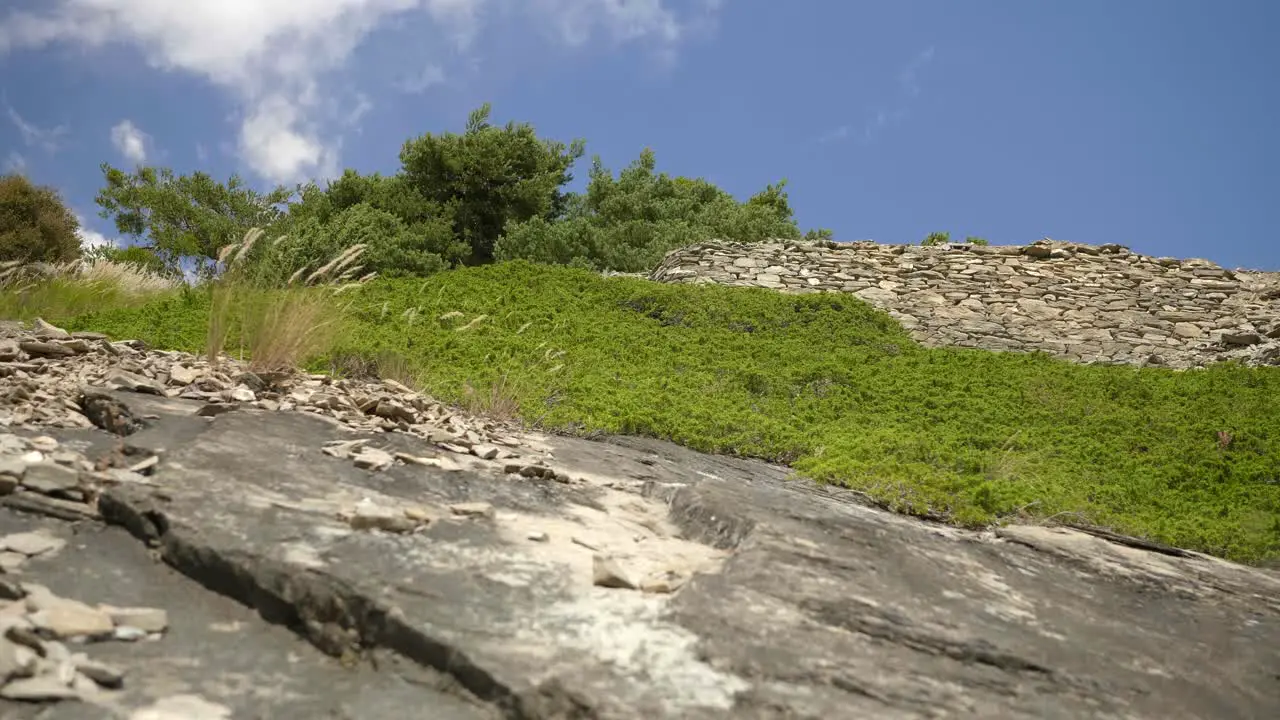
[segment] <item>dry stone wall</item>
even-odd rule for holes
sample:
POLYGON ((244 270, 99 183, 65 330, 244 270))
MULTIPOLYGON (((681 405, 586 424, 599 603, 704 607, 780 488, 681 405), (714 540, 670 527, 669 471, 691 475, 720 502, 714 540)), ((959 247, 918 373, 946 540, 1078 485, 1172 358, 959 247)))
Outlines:
POLYGON ((930 247, 876 244, 872 242, 811 244, 792 241, 751 244, 710 242, 671 251, 649 277, 656 281, 762 287, 797 293, 838 292, 854 294, 898 319, 918 341, 931 346, 954 346, 1015 351, 1044 351, 1076 361, 1193 367, 1234 358, 1252 365, 1280 365, 1280 273, 1226 269, 1206 260, 1161 258, 1137 254, 1120 245, 1095 246, 1044 240, 1025 246, 980 246, 954 244, 930 247))

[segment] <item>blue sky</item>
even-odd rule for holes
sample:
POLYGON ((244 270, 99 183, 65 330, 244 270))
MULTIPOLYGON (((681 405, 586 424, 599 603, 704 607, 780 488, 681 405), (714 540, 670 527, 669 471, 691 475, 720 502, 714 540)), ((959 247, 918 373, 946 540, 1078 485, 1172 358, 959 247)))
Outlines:
POLYGON ((93 203, 103 161, 128 168, 139 161, 225 177, 234 172, 259 185, 329 177, 343 169, 394 172, 401 143, 419 133, 462 129, 468 110, 490 100, 496 121, 530 121, 548 138, 586 138, 588 151, 617 171, 649 145, 666 173, 705 177, 742 198, 784 177, 801 227, 832 227, 837 239, 915 242, 934 229, 1014 244, 1049 237, 1093 243, 1117 242, 1154 255, 1207 258, 1226 266, 1280 270, 1280 84, 1274 77, 1280 66, 1280 4, 1272 0, 844 0, 149 0, 16 0, 0 13, 0 163, 60 189, 94 232, 115 236, 93 203))

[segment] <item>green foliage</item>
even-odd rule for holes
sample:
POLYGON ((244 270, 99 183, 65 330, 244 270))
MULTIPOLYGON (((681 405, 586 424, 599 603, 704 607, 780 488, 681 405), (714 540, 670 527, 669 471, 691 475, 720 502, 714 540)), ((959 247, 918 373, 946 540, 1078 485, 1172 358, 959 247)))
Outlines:
POLYGON ((585 152, 582 139, 566 144, 539 138, 531 124, 509 122, 504 128, 489 124, 490 107, 487 103, 471 113, 464 133, 425 134, 407 141, 400 152, 403 183, 418 195, 420 208, 402 208, 399 214, 411 224, 415 221, 407 215, 411 211, 425 218, 449 218, 455 236, 469 250, 464 260, 468 265, 493 261, 495 245, 507 225, 536 218, 549 219, 558 216, 564 208, 565 198, 560 188, 571 180, 570 167, 585 152))
POLYGON ((973 245, 984 246, 989 246, 989 241, 984 238, 976 236, 967 236, 965 242, 973 245))
POLYGON ((150 300, 141 306, 133 307, 104 302, 96 303, 97 310, 82 310, 79 316, 44 315, 44 317, 58 320, 59 327, 81 330, 91 326, 104 328, 103 332, 122 339, 145 336, 152 347, 180 349, 199 354, 205 346, 211 304, 212 288, 208 285, 201 287, 186 287, 150 300))
POLYGON ((411 242, 411 249, 438 255, 449 265, 458 265, 470 255, 470 248, 458 239, 453 230, 453 202, 441 204, 426 198, 401 174, 386 176, 375 173, 363 176, 350 168, 323 190, 312 184, 301 189, 299 202, 292 204, 287 218, 276 227, 282 232, 293 232, 296 226, 313 220, 311 231, 332 221, 334 216, 359 205, 365 205, 390 214, 399 220, 411 242))
POLYGON ((149 241, 147 247, 173 269, 182 258, 195 258, 204 266, 215 260, 221 248, 238 240, 252 227, 267 226, 279 219, 282 213, 281 207, 292 194, 281 186, 266 194, 257 193, 234 174, 225 185, 203 172, 177 176, 168 168, 140 167, 135 172, 125 172, 105 163, 101 167, 106 183, 95 198, 103 218, 113 218, 118 232, 149 241))
POLYGON ((827 228, 817 228, 806 231, 803 238, 805 241, 813 243, 834 242, 834 231, 827 228))
MULTIPOLYGON (((270 252, 261 244, 252 255, 259 277, 276 277, 322 263, 356 238, 371 246, 363 259, 368 267, 385 275, 428 274, 443 266, 486 264, 494 260, 522 258, 539 262, 635 272, 650 268, 670 249, 711 239, 746 241, 800 238, 783 180, 741 202, 707 181, 655 173, 654 155, 649 149, 616 177, 596 160, 585 194, 564 192, 574 162, 584 154, 583 140, 566 143, 539 138, 531 124, 510 122, 501 128, 490 123, 490 107, 487 103, 471 113, 463 133, 423 134, 404 143, 400 153, 401 168, 394 175, 364 174, 349 169, 322 188, 313 183, 298 187, 296 197, 281 187, 262 195, 245 186, 236 175, 223 185, 202 172, 180 177, 168 169, 143 167, 130 174, 103 164, 106 186, 97 194, 103 217, 113 217, 119 232, 148 239, 150 251, 171 268, 191 257, 214 273, 219 250, 241 238, 251 227, 266 227, 270 238, 287 237, 270 252)), ((830 241, 832 232, 820 228, 805 235, 812 242, 830 241)))
POLYGON ((81 244, 78 234, 79 222, 54 189, 35 185, 19 173, 0 176, 0 262, 15 261, 25 263, 41 262, 50 263, 61 263, 73 260, 81 256, 81 244))
POLYGON ((921 243, 922 246, 935 246, 944 245, 950 242, 950 236, 949 232, 931 232, 921 243))
POLYGON ((564 218, 556 220, 540 217, 508 225, 494 253, 498 259, 524 259, 544 263, 569 264, 629 272, 648 270, 668 251, 681 246, 712 239, 755 242, 773 238, 799 238, 783 182, 769 186, 743 203, 705 180, 655 174, 656 161, 653 151, 647 149, 616 178, 595 158, 586 193, 566 198, 564 218))
POLYGON ((323 188, 311 183, 298 189, 298 199, 270 229, 272 235, 285 238, 257 247, 251 259, 259 277, 282 277, 304 268, 316 268, 355 243, 367 246, 361 258, 364 269, 386 276, 428 275, 444 267, 490 262, 494 246, 505 223, 557 217, 566 201, 559 188, 571 179, 568 170, 582 151, 582 141, 567 144, 539 139, 530 125, 510 123, 501 128, 490 125, 488 104, 471 113, 465 133, 426 134, 405 143, 401 152, 402 169, 394 175, 362 174, 350 169, 323 188))
POLYGON ((134 245, 121 247, 109 246, 104 245, 85 252, 86 258, 96 260, 103 260, 115 263, 130 265, 142 271, 163 275, 172 275, 173 271, 157 253, 148 247, 134 245))
POLYGON ((292 219, 290 233, 255 245, 249 257, 249 273, 267 285, 278 284, 299 271, 313 272, 349 248, 359 245, 364 246, 359 266, 350 270, 351 277, 373 272, 390 278, 409 275, 426 276, 443 268, 445 264, 441 257, 432 250, 429 237, 414 232, 395 214, 364 201, 332 212, 325 221, 316 216, 292 219))
POLYGON ((138 304, 144 304, 145 300, 130 304, 119 288, 110 284, 78 282, 65 277, 54 277, 18 286, 6 284, 0 287, 0 319, 29 321, 37 317, 53 321, 74 316, 106 307, 123 308, 138 304))
POLYGON ((76 262, 45 269, 38 273, 27 273, 20 265, 0 271, 0 318, 26 320, 40 317, 55 321, 103 308, 137 307, 153 300, 158 296, 171 294, 179 283, 178 279, 153 273, 134 263, 109 261, 103 248, 96 248, 83 259, 89 262, 76 262))
MULTIPOLYGON (((577 432, 600 430, 658 436, 701 449, 787 461, 804 474, 857 489, 890 508, 972 526, 1021 515, 1089 522, 1242 561, 1280 557, 1280 370, 1223 364, 1192 372, 1072 364, 1042 355, 920 348, 892 319, 852 297, 831 294, 787 295, 760 289, 655 284, 629 279, 605 279, 587 271, 514 262, 437 274, 426 280, 378 280, 339 296, 345 325, 333 358, 403 356, 426 390, 446 400, 465 402, 469 388, 518 388, 519 413, 530 422, 577 432)), ((140 309, 100 312, 68 322, 68 327, 143 339, 155 345, 198 351, 204 335, 204 316, 173 298, 140 309)), ((329 368, 330 360, 317 358, 315 370, 329 368)))

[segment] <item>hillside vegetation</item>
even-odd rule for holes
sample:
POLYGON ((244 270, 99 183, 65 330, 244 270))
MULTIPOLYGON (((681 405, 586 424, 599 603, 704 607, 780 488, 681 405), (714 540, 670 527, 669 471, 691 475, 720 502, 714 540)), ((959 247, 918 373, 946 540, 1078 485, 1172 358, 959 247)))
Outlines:
MULTIPOLYGON (((760 289, 657 284, 598 271, 648 271, 669 249, 714 238, 739 242, 831 237, 825 229, 800 232, 781 180, 742 201, 703 179, 666 176, 647 149, 617 176, 595 160, 583 193, 566 190, 585 143, 542 140, 528 124, 492 125, 487 105, 472 113, 463 133, 422 134, 403 143, 396 172, 386 176, 349 170, 333 182, 258 192, 234 175, 226 182, 149 166, 127 172, 105 165, 97 204, 131 245, 121 248, 68 248, 74 217, 53 194, 11 177, 1 230, 11 251, 0 268, 0 314, 5 318, 43 317, 70 327, 208 355, 243 355, 259 368, 306 367, 314 371, 393 377, 478 412, 514 417, 550 431, 647 434, 696 448, 786 462, 804 475, 853 488, 884 507, 968 526, 1027 519, 1093 524, 1247 562, 1280 561, 1280 369, 1223 365, 1196 371, 1072 365, 1046 356, 921 348, 888 316, 846 295, 786 295, 760 289), (33 274, 18 264, 38 259, 65 264, 33 274)), ((937 231, 923 242, 944 243, 951 235, 937 231)))
MULTIPOLYGON (((330 346, 311 360, 312 370, 395 373, 444 399, 510 412, 546 428, 572 432, 638 433, 669 439, 702 450, 753 456, 784 462, 806 475, 856 489, 889 508, 972 526, 1023 516, 1092 523, 1244 561, 1280 557, 1280 372, 1228 365, 1192 372, 1071 364, 1045 356, 920 348, 892 319, 855 298, 832 295, 787 295, 756 289, 658 284, 518 261, 412 279, 376 280, 328 299, 342 310, 343 327, 330 346)), ((142 307, 85 314, 66 323, 74 329, 95 330, 198 353, 205 346, 211 294, 193 291, 164 297, 142 307)))

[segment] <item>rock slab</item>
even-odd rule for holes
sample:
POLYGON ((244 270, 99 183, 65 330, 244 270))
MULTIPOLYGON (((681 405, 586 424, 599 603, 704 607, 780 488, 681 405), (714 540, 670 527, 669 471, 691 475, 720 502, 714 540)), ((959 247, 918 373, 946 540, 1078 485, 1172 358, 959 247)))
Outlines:
MULTIPOLYGON (((282 613, 315 644, 340 657, 383 646, 454 677, 469 692, 512 717, 684 718, 861 717, 1190 718, 1269 717, 1280 708, 1280 579, 1273 573, 1183 551, 1144 549, 1076 529, 1023 526, 982 534, 936 526, 866 507, 839 492, 787 480, 785 470, 762 463, 706 456, 656 441, 546 438, 561 469, 586 479, 580 486, 511 476, 499 468, 454 471, 406 463, 375 472, 321 452, 322 443, 342 439, 342 430, 305 415, 233 413, 217 417, 166 457, 155 475, 159 486, 121 485, 103 491, 102 515, 157 545, 167 563, 249 605, 282 613), (391 507, 423 507, 432 521, 410 533, 353 528, 339 518, 343 508, 365 499, 391 507), (662 568, 689 568, 687 580, 671 593, 652 593, 615 578, 662 568), (489 503, 492 515, 450 512, 461 503, 489 503), (540 528, 551 542, 530 540, 540 528)), ((423 439, 385 438, 388 453, 423 453, 423 439)), ((163 418, 148 440, 163 444, 163 418)))

